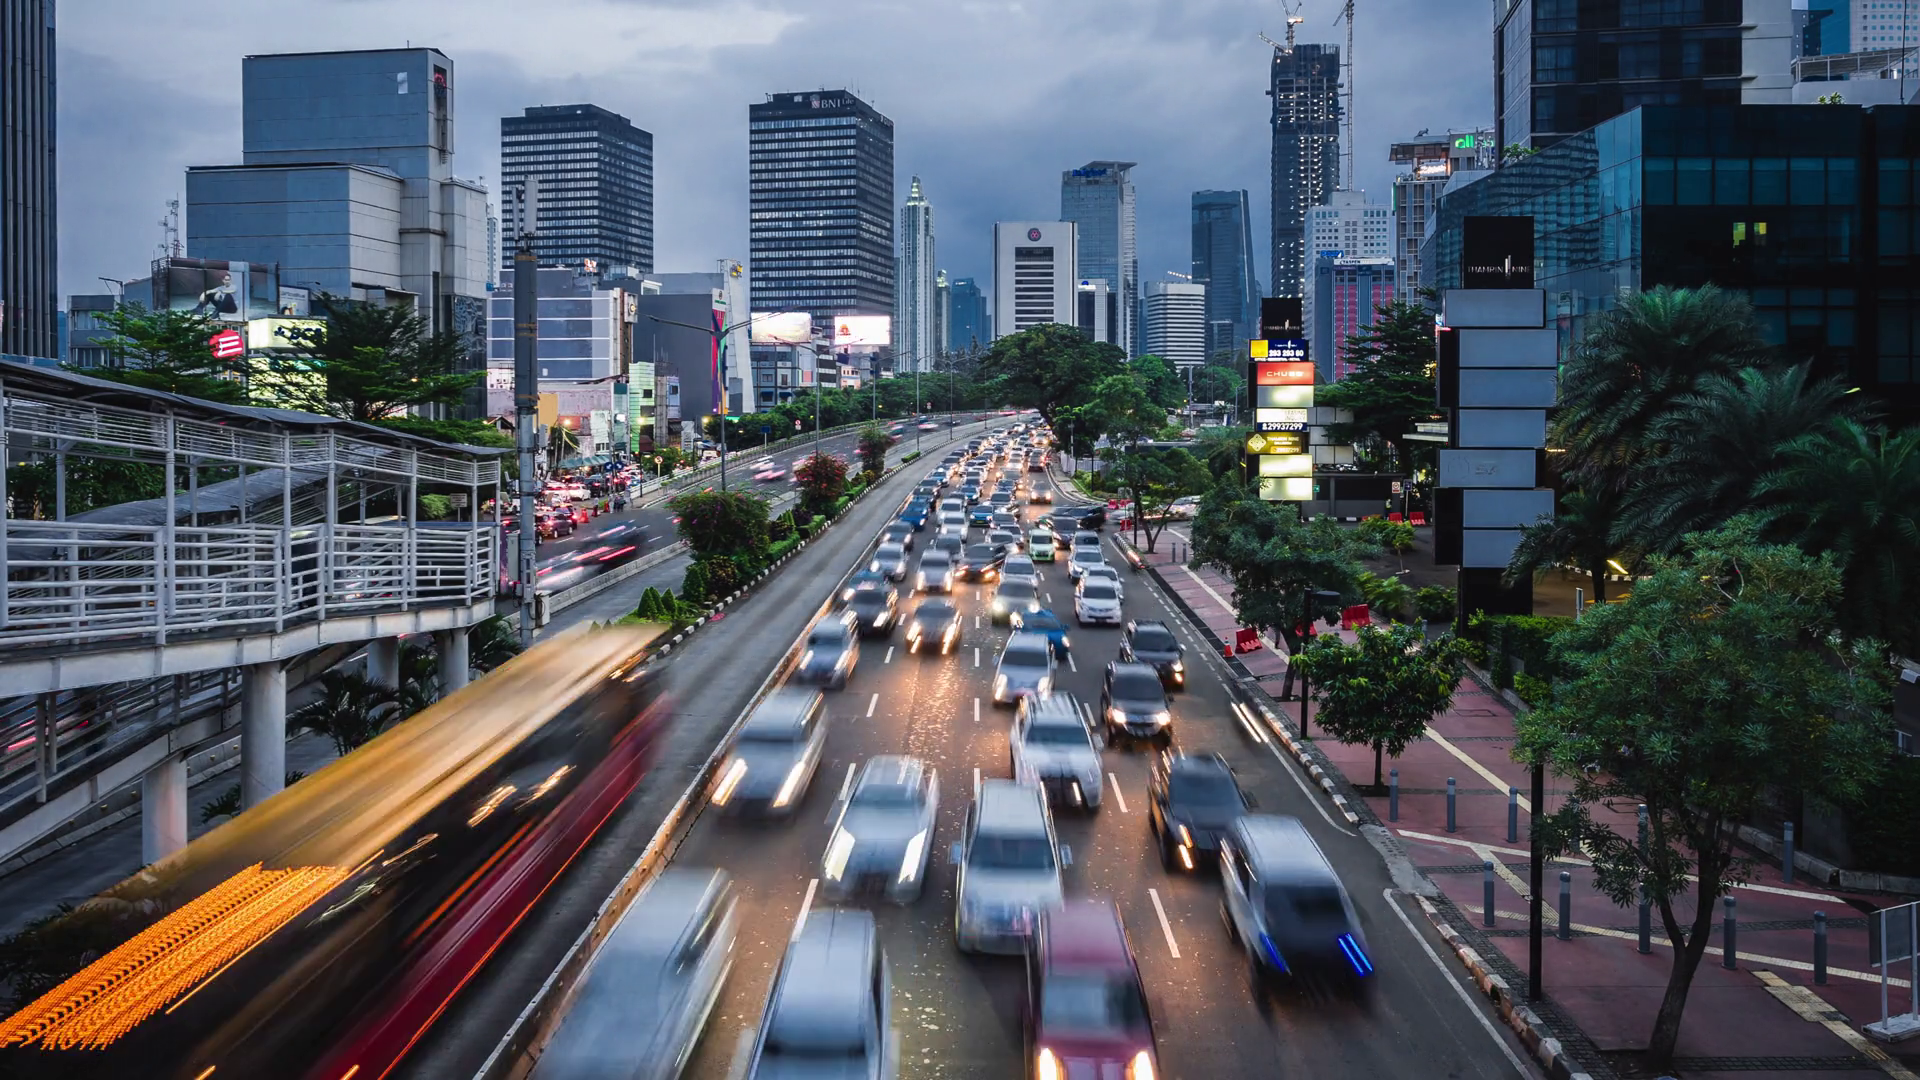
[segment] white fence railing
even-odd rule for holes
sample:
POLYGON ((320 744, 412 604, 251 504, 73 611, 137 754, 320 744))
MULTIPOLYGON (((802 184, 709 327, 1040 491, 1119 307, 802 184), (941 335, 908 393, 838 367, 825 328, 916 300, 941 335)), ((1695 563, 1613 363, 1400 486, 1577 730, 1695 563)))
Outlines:
POLYGON ((0 580, 0 647, 140 641, 165 645, 170 636, 272 632, 329 616, 480 602, 496 590, 497 534, 489 523, 466 527, 240 525, 219 527, 135 526, 8 519, 5 528, 5 575, 0 580))

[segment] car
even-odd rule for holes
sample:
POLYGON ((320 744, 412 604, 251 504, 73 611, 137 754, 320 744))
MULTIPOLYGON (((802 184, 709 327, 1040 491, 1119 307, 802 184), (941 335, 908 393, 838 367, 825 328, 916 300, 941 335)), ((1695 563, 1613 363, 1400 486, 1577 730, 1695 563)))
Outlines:
POLYGON ((826 896, 838 900, 875 894, 900 903, 913 903, 922 891, 933 838, 938 800, 937 772, 914 757, 882 755, 871 758, 862 767, 846 801, 842 805, 823 856, 821 880, 826 896))
POLYGON ((1049 529, 1038 528, 1028 531, 1027 555, 1034 561, 1052 563, 1056 557, 1056 548, 1053 535, 1049 529))
POLYGON ((922 422, 917 425, 917 430, 922 431, 932 431, 937 429, 937 424, 930 422, 922 422))
POLYGON ((915 532, 925 528, 928 522, 930 512, 927 505, 916 501, 908 503, 902 510, 899 520, 911 526, 915 532))
POLYGON ((966 547, 964 530, 943 530, 929 546, 929 552, 936 551, 943 552, 957 562, 966 547))
POLYGON ((1084 575, 1076 589, 1075 602, 1075 614, 1077 623, 1083 626, 1095 624, 1120 625, 1124 620, 1123 605, 1118 591, 1113 583, 1104 579, 1084 575))
POLYGON ((953 529, 965 530, 967 526, 967 518, 965 514, 956 511, 942 510, 938 516, 937 522, 942 531, 953 529))
POLYGON ((1010 621, 1015 613, 1031 614, 1043 610, 1036 585, 1026 579, 1012 580, 1003 579, 998 584, 989 605, 990 619, 996 624, 1010 621))
POLYGON ((844 688, 858 662, 859 646, 858 618, 852 610, 844 610, 819 620, 809 631, 804 644, 804 649, 791 676, 796 683, 818 685, 834 689, 844 688))
POLYGON ((1070 512, 1079 528, 1096 531, 1105 526, 1107 519, 1106 507, 1098 504, 1094 504, 1072 508, 1070 512))
POLYGON ((1042 635, 1048 639, 1056 657, 1065 657, 1071 649, 1071 643, 1066 624, 1049 609, 1043 608, 1037 611, 1027 613, 1013 612, 1010 621, 1013 629, 1042 635))
POLYGON ((990 528, 1018 532, 1021 528, 1021 521, 1018 513, 1006 511, 996 511, 993 516, 990 523, 990 528))
POLYGON ((1124 602, 1125 596, 1125 588, 1118 571, 1111 563, 1103 563, 1088 565, 1082 572, 1081 583, 1094 580, 1105 580, 1112 584, 1120 599, 1124 602))
POLYGON ((1102 539, 1099 532, 1082 528, 1078 528, 1072 533, 1070 543, 1070 550, 1075 551, 1086 549, 1102 550, 1102 539))
POLYGON ((969 479, 962 485, 960 492, 963 497, 970 505, 978 500, 980 493, 980 486, 977 480, 969 479))
POLYGON ((1023 698, 1017 706, 1009 737, 1011 770, 1014 779, 1040 787, 1054 808, 1067 807, 1099 812, 1104 788, 1100 752, 1082 714, 1079 701, 1069 694, 1053 694, 1043 698, 1023 698))
POLYGON ((1029 458, 1027 464, 1027 471, 1035 473, 1045 473, 1047 466, 1047 457, 1043 453, 1029 458))
POLYGON ((1021 534, 1015 531, 1004 529, 995 528, 988 531, 985 541, 997 548, 1005 555, 1015 554, 1021 551, 1023 547, 1021 534))
POLYGON ((1012 486, 1009 482, 989 496, 987 503, 992 511, 1018 513, 1012 509, 1015 505, 1012 486))
POLYGON ((1043 916, 1026 960, 1027 998, 1023 1026, 1032 1075, 1045 1078, 1103 1077, 1151 1080, 1160 1076, 1153 1019, 1140 972, 1117 908, 1111 900, 1074 900, 1043 916))
POLYGON ((974 543, 966 546, 956 566, 958 580, 985 582, 997 579, 1005 554, 1002 549, 992 543, 974 543))
POLYGON ((1263 987, 1269 979, 1315 979, 1364 995, 1374 973, 1366 939, 1347 890, 1301 821, 1286 815, 1245 814, 1229 828, 1219 844, 1219 863, 1228 933, 1244 951, 1252 977, 1263 987))
POLYGON ((984 503, 973 505, 967 516, 969 526, 984 528, 990 526, 993 516, 993 510, 991 506, 984 503))
POLYGON ((825 749, 827 718, 823 693, 814 686, 781 686, 756 706, 734 737, 724 763, 717 772, 709 802, 729 814, 791 815, 803 800, 825 749))
POLYGON ((848 579, 840 594, 840 602, 846 603, 852 600, 856 593, 866 590, 883 590, 891 588, 883 574, 870 570, 860 570, 848 579))
POLYGON ((786 470, 774 466, 760 469, 752 473, 752 479, 757 482, 767 482, 776 481, 786 478, 787 474, 786 470))
POLYGON ((835 1080, 892 1080, 898 1068, 891 1016, 891 984, 889 966, 879 942, 874 915, 868 911, 826 908, 806 912, 788 944, 766 1004, 746 1072, 747 1080, 795 1080, 831 1077, 835 1080))
POLYGON ((1161 862, 1166 869, 1192 871, 1216 858, 1222 837, 1253 806, 1253 801, 1241 788, 1224 757, 1216 753, 1188 755, 1168 753, 1157 762, 1149 780, 1149 825, 1155 836, 1161 862))
POLYGON ((1096 548, 1081 548, 1073 551, 1068 561, 1069 579, 1077 583, 1090 567, 1106 565, 1103 552, 1096 548))
POLYGON ((1040 574, 1032 559, 1024 555, 1010 555, 1004 560, 1001 570, 1002 581, 1017 580, 1024 580, 1038 588, 1041 583, 1040 574))
POLYGON ((916 591, 945 593, 952 592, 954 581, 954 563, 952 557, 944 551, 933 550, 922 556, 916 581, 916 591))
POLYGON ((1174 500, 1168 506, 1165 513, 1168 518, 1176 520, 1191 520, 1196 516, 1201 500, 1201 496, 1183 496, 1174 500))
POLYGON ((938 509, 943 514, 949 512, 964 514, 966 507, 965 501, 962 497, 956 495, 952 496, 946 496, 941 499, 938 509))
POLYGON ((570 1006, 541 1054, 533 1080, 571 1080, 578 1077, 617 1075, 645 1080, 671 1080, 681 1074, 714 1009, 731 968, 738 924, 736 891, 728 874, 723 870, 666 867, 639 894, 613 928, 574 987, 570 1006))
POLYGON ((891 634, 897 613, 898 593, 890 582, 885 589, 864 589, 856 592, 847 607, 847 612, 853 616, 855 632, 862 636, 882 636, 891 634))
POLYGON ((1021 953, 1036 927, 1040 914, 1063 903, 1062 866, 1071 863, 1071 849, 1057 843, 1052 818, 1040 789, 1001 778, 982 778, 967 812, 961 840, 953 843, 949 856, 956 867, 955 938, 962 952, 1021 953))
POLYGON ((1051 643, 1043 635, 1021 631, 1011 634, 997 663, 992 688, 992 698, 995 704, 1012 704, 1021 697, 1031 695, 1043 696, 1051 692, 1055 666, 1051 643))
POLYGON ((576 526, 570 513, 550 511, 543 511, 535 515, 536 536, 554 539, 571 536, 576 526))
POLYGON ((1115 660, 1106 665, 1101 696, 1100 713, 1110 744, 1134 740, 1151 740, 1168 747, 1172 740, 1172 716, 1166 691, 1151 665, 1115 660))
POLYGON ((888 541, 880 544, 869 564, 869 571, 881 574, 887 581, 898 582, 904 580, 907 570, 907 549, 903 543, 888 541))
POLYGON ((1185 686, 1184 649, 1166 623, 1156 620, 1128 621, 1120 647, 1119 659, 1147 664, 1154 667, 1164 684, 1177 690, 1185 686))
POLYGON ((951 601, 943 598, 930 597, 921 601, 907 621, 905 634, 909 653, 919 653, 924 645, 928 651, 944 655, 958 646, 961 624, 959 611, 951 601))
POLYGON ((888 524, 881 532, 880 539, 881 544, 896 543, 907 551, 912 551, 915 543, 914 536, 915 529, 910 522, 897 520, 888 524))
MULTIPOLYGON (((1054 498, 1053 490, 1045 484, 1036 482, 1031 487, 1027 496, 1027 502, 1031 505, 1052 505, 1054 498)), ((1044 466, 1031 471, 1044 471, 1044 466)))

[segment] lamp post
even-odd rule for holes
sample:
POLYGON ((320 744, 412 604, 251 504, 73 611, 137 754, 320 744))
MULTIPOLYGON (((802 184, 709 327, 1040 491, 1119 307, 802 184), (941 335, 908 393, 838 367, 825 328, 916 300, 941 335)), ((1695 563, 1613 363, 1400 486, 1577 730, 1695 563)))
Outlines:
MULTIPOLYGON (((720 340, 733 331, 748 326, 757 321, 790 312, 763 312, 746 319, 724 327, 705 326, 649 315, 649 319, 653 322, 707 332, 711 335, 713 347, 716 352, 720 349, 720 340)), ((727 454, 726 419, 728 412, 727 389, 724 374, 721 374, 720 400, 716 402, 716 414, 719 418, 719 444, 720 486, 722 493, 728 490, 726 462, 727 454)))

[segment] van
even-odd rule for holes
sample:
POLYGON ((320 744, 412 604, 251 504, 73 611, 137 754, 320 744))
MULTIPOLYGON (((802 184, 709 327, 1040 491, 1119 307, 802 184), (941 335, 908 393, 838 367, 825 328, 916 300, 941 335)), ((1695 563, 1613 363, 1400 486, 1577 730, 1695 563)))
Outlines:
POLYGON ((1256 984, 1282 977, 1327 979, 1363 991, 1374 971, 1364 935, 1348 892, 1301 821, 1291 816, 1250 814, 1238 818, 1220 840, 1219 859, 1228 932, 1244 950, 1256 984))

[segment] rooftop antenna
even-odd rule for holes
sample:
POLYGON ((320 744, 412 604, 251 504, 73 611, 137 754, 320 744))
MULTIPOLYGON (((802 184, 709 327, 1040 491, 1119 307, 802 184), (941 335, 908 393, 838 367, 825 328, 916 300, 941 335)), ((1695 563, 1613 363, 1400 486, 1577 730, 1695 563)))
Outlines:
POLYGON ((181 239, 181 203, 178 197, 166 201, 166 212, 159 224, 163 231, 163 240, 159 248, 160 257, 179 258, 183 256, 183 245, 181 239))
POLYGON ((1337 23, 1344 19, 1346 23, 1346 38, 1344 62, 1345 72, 1341 120, 1342 130, 1342 150, 1341 189, 1350 191, 1355 189, 1353 181, 1354 161, 1353 107, 1354 93, 1354 0, 1345 0, 1341 12, 1334 21, 1337 23))

